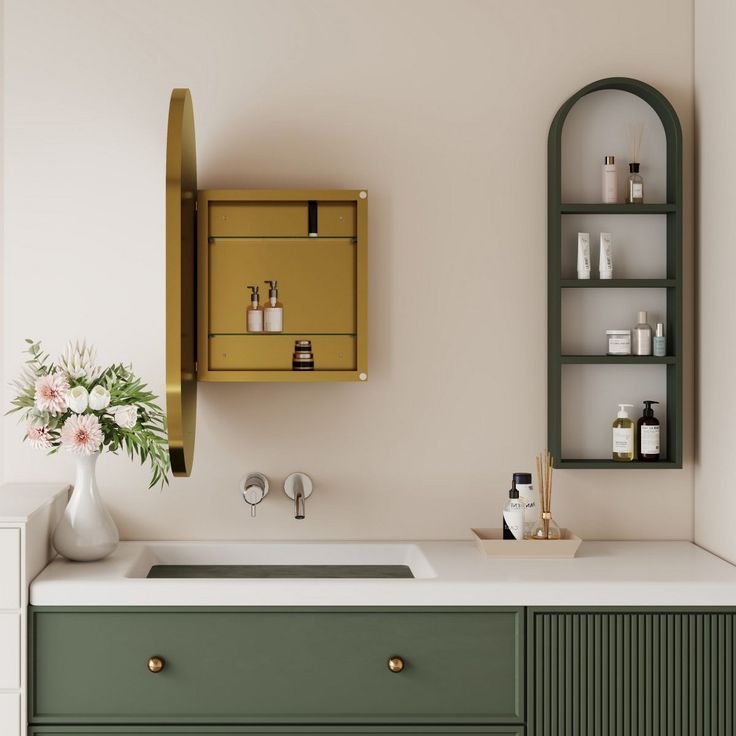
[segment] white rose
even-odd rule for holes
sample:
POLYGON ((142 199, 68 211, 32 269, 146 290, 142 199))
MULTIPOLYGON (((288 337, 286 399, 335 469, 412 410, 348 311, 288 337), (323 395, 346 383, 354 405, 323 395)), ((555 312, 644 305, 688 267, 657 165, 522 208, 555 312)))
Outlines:
POLYGON ((136 406, 130 405, 132 406, 116 406, 110 408, 110 413, 117 425, 124 429, 131 429, 136 425, 138 411, 136 406))
POLYGON ((79 385, 72 388, 69 392, 67 398, 67 405, 73 412, 79 414, 84 412, 88 406, 88 399, 89 395, 87 389, 83 386, 79 385))
POLYGON ((99 411, 106 408, 110 402, 110 393, 107 389, 100 385, 94 386, 89 394, 89 407, 94 411, 99 411))

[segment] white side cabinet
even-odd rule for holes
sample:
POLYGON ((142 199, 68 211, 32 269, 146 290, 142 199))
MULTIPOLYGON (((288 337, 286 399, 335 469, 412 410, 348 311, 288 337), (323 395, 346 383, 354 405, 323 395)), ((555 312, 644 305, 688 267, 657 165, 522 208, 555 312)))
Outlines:
POLYGON ((50 545, 51 533, 66 504, 69 487, 59 484, 8 484, 0 487, 0 733, 4 736, 23 736, 26 732, 26 643, 28 592, 30 582, 48 563, 54 554, 50 545))

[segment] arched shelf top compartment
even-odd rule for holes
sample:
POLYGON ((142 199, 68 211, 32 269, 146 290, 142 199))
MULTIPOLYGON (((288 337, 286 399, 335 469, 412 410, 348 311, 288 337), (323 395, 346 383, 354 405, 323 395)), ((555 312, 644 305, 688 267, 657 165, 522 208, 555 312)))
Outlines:
MULTIPOLYGON (((585 86, 565 101, 556 114, 550 126, 548 140, 548 184, 549 204, 558 208, 575 204, 562 202, 561 174, 562 170, 562 141, 564 125, 573 107, 582 99, 591 93, 610 90, 616 90, 630 93, 644 101, 654 110, 662 124, 666 139, 666 181, 667 205, 680 205, 682 198, 682 131, 678 116, 669 100, 651 85, 636 79, 620 77, 612 77, 597 81, 585 86)), ((608 205, 611 212, 622 209, 625 205, 608 205)), ((648 204, 643 206, 651 211, 655 205, 648 204)), ((637 206, 626 205, 628 211, 637 206)))
MULTIPOLYGON (((665 469, 682 467, 682 235, 683 204, 682 131, 678 116, 669 100, 650 84, 632 78, 609 77, 584 86, 563 103, 552 120, 548 136, 548 445, 560 469, 665 469), (592 191, 590 186, 609 151, 603 150, 574 163, 587 172, 586 187, 575 180, 574 186, 565 188, 565 124, 579 101, 600 104, 588 95, 609 91, 629 92, 651 108, 646 115, 662 123, 657 128, 664 156, 655 162, 662 186, 655 201, 647 201, 647 176, 645 172, 645 204, 599 203, 600 184, 592 191), (619 402, 635 403, 644 399, 660 399, 662 428, 661 459, 655 462, 637 461, 622 464, 611 460, 610 429, 619 402), (659 304, 650 322, 664 322, 667 341, 666 357, 605 355, 605 329, 630 329, 642 304, 659 304), (571 271, 578 232, 590 231, 592 273, 590 281, 577 281, 571 271), (614 278, 603 282, 597 279, 597 244, 600 231, 614 233, 614 278), (612 315, 627 315, 631 311, 630 324, 612 324, 612 315), (586 189, 586 197, 569 197, 570 190, 586 189), (617 274, 617 244, 621 258, 617 274), (652 272, 656 260, 659 272, 652 272)), ((640 403, 631 415, 635 422, 640 414, 640 403)))

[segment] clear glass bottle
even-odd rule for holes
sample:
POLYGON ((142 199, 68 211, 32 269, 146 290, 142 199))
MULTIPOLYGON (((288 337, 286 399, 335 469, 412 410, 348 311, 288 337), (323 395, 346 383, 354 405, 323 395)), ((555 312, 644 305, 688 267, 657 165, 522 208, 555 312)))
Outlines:
POLYGON ((640 167, 640 163, 630 163, 629 165, 630 173, 627 182, 625 203, 636 203, 640 204, 644 202, 643 191, 643 179, 639 173, 640 167))
POLYGON ((561 531, 559 527, 552 517, 551 512, 541 512, 537 521, 529 537, 532 540, 557 540, 561 539, 561 531))
POLYGON ((627 409, 634 406, 630 404, 619 404, 619 409, 617 416, 612 425, 612 460, 616 462, 632 462, 636 456, 635 431, 635 425, 628 413, 627 409))
POLYGON ((656 330, 653 340, 653 354, 657 357, 666 357, 666 338, 664 334, 664 327, 663 323, 657 323, 656 330))

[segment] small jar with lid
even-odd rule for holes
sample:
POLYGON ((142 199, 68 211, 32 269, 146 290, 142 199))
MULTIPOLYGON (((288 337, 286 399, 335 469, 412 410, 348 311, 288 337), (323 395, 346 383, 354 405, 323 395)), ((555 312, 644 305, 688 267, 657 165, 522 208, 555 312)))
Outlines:
POLYGON ((631 337, 631 330, 628 329, 624 330, 606 330, 608 344, 607 355, 631 355, 632 342, 631 337))
POLYGON ((314 371, 314 356, 312 349, 311 340, 304 340, 296 340, 294 350, 292 362, 292 369, 295 371, 314 371))

